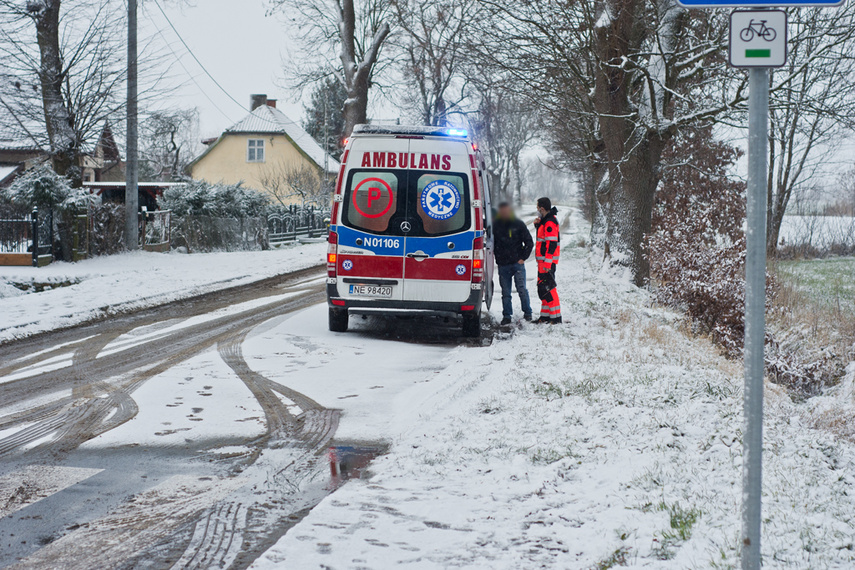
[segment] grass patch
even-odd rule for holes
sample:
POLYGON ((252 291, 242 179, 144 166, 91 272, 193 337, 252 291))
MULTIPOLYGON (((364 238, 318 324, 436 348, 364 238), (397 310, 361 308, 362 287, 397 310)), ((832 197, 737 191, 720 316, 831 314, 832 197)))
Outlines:
POLYGON ((775 265, 778 275, 786 282, 805 294, 812 302, 832 308, 846 308, 855 309, 855 258, 851 257, 804 260, 780 261, 775 265))
POLYGON ((607 570, 619 566, 627 566, 627 557, 630 551, 630 548, 624 546, 617 549, 609 556, 596 564, 593 568, 596 570, 607 570))
POLYGON ((812 372, 813 380, 810 385, 799 391, 808 396, 820 393, 823 388, 837 382, 849 362, 855 360, 855 257, 788 261, 779 261, 772 266, 779 284, 769 315, 769 327, 778 342, 776 349, 802 368, 812 372))
POLYGON ((535 449, 528 454, 531 462, 536 465, 549 465, 569 457, 576 457, 569 448, 564 450, 558 449, 539 448, 541 447, 535 449))
POLYGON ((663 501, 655 505, 649 504, 644 506, 642 510, 648 512, 652 511, 665 512, 669 517, 669 528, 657 534, 654 540, 658 543, 653 549, 654 555, 661 560, 669 560, 674 557, 677 548, 683 543, 691 538, 694 526, 702 514, 701 510, 694 508, 684 509, 679 503, 669 504, 663 501))

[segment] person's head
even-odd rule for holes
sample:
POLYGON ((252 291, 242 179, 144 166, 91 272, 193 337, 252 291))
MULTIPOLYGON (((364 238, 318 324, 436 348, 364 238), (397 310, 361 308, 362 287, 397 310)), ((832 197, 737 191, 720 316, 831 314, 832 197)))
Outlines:
POLYGON ((547 197, 542 197, 537 200, 537 210, 541 218, 551 211, 552 207, 551 200, 547 197))
POLYGON ((502 220, 509 220, 513 218, 514 214, 513 210, 510 203, 506 201, 502 201, 498 206, 497 213, 497 217, 502 220))

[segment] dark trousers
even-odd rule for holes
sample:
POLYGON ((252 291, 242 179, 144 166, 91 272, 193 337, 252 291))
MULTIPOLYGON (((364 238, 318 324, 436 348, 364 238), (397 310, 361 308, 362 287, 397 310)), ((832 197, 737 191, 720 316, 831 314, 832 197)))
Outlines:
POLYGON ((500 287, 502 291, 503 317, 510 318, 513 314, 512 291, 512 286, 515 286, 520 299, 522 311, 526 315, 531 315, 532 311, 529 294, 526 287, 526 272, 524 264, 515 263, 510 265, 502 265, 498 266, 500 287))

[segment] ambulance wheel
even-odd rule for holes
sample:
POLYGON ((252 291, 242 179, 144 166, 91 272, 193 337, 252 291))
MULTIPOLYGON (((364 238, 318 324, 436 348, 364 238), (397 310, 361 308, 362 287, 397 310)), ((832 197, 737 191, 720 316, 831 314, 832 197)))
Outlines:
POLYGON ((349 319, 347 310, 329 308, 329 330, 333 332, 346 332, 348 328, 348 323, 349 319))
POLYGON ((477 338, 481 336, 480 314, 476 313, 467 313, 463 315, 462 331, 464 337, 477 338))

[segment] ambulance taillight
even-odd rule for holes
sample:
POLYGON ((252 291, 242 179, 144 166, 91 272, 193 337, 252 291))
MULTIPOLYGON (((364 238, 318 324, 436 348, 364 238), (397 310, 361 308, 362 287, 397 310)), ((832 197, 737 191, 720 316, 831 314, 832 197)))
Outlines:
POLYGON ((472 277, 472 283, 479 283, 483 281, 484 263, 484 237, 476 237, 473 242, 473 254, 472 277))
POLYGON ((328 239, 327 268, 329 277, 336 277, 337 251, 337 239, 338 237, 336 232, 331 231, 329 234, 328 239))

